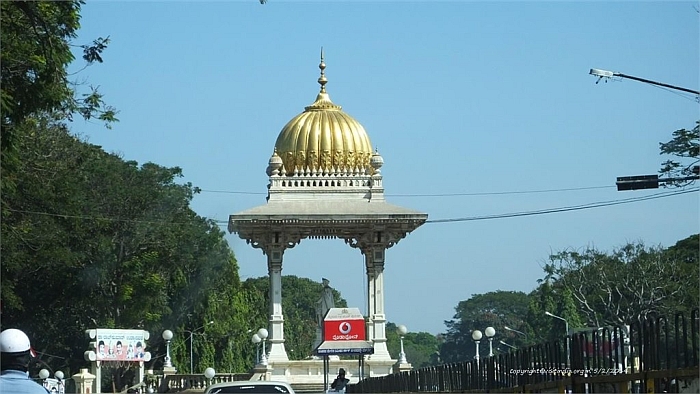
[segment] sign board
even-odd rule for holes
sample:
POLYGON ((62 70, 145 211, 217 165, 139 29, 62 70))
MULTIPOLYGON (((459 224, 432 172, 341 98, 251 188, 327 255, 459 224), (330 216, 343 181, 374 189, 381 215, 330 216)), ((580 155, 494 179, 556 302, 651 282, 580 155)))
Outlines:
POLYGON ((366 340, 365 319, 358 308, 330 308, 324 319, 323 332, 323 337, 324 341, 315 349, 316 354, 322 355, 355 354, 373 354, 373 344, 366 340))
POLYGON ((359 308, 331 308, 326 315, 324 322, 324 341, 338 341, 361 340, 366 340, 365 320, 364 316, 360 313, 359 308))
POLYGON ((106 362, 113 361, 149 361, 150 359, 146 350, 146 340, 147 338, 146 331, 142 330, 106 329, 97 329, 95 332, 95 354, 97 360, 106 362))

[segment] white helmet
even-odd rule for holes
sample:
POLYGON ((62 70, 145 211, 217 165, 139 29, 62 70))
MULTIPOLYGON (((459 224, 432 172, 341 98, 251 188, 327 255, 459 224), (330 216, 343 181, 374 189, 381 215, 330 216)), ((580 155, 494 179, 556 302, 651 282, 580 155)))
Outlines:
POLYGON ((25 333, 20 330, 16 329, 6 329, 0 333, 0 353, 17 353, 21 352, 30 351, 30 342, 28 337, 25 333))

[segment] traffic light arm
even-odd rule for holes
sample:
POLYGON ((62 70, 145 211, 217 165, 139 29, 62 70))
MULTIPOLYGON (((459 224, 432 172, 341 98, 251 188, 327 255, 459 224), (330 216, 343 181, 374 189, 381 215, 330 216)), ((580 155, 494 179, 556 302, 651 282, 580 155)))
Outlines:
POLYGON ((660 183, 675 182, 695 180, 700 179, 700 176, 696 175, 684 177, 666 178, 659 178, 658 175, 643 175, 641 176, 632 176, 618 177, 616 183, 618 191, 623 191, 658 188, 660 183))

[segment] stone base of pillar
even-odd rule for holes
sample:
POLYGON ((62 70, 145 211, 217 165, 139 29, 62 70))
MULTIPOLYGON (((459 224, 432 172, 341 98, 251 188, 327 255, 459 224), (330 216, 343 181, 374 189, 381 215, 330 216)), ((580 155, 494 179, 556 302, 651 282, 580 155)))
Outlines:
POLYGON ((413 368, 411 363, 396 363, 394 366, 394 373, 398 373, 412 371, 413 368))
POLYGON ((272 373, 273 369, 271 365, 267 364, 257 364, 253 369, 253 375, 250 380, 263 380, 267 381, 272 380, 272 373))
POLYGON ((177 373, 177 371, 175 367, 163 367, 162 374, 163 376, 172 375, 177 373))
POLYGON ((96 377, 96 375, 89 373, 87 368, 80 370, 80 373, 72 375, 73 380, 76 384, 76 392, 80 394, 92 394, 93 392, 92 387, 96 377))

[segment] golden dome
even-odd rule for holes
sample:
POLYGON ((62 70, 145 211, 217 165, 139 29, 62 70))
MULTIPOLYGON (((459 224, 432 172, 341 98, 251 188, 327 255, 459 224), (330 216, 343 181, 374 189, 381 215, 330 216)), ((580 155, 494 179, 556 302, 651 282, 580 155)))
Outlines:
POLYGON ((320 66, 321 74, 318 80, 321 90, 314 103, 306 107, 304 111, 288 122, 281 131, 275 143, 276 152, 282 160, 285 172, 290 175, 297 171, 303 172, 307 169, 327 173, 333 171, 363 169, 371 173, 370 160, 372 153, 370 139, 361 124, 343 111, 341 107, 333 103, 325 89, 327 81, 324 72, 325 66, 322 50, 320 66))

